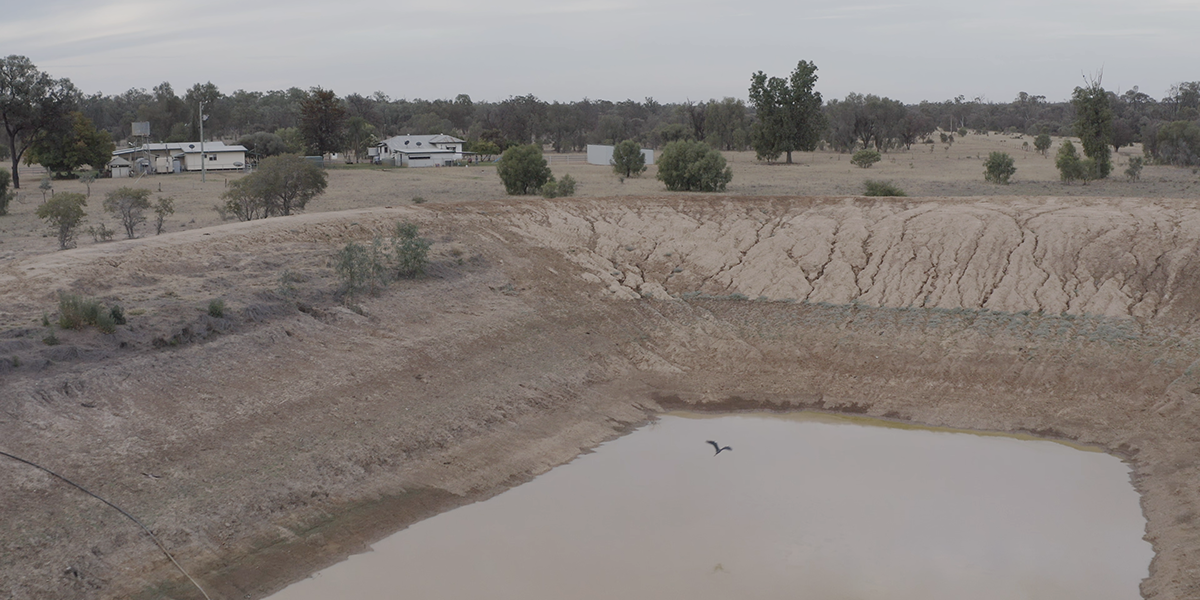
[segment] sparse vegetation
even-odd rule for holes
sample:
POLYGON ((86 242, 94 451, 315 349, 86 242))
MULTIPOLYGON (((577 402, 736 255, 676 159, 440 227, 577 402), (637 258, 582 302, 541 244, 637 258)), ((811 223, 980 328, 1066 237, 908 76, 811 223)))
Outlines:
POLYGON ((226 310, 226 304, 222 298, 217 298, 210 301, 207 306, 207 313, 210 317, 217 318, 223 318, 226 310))
POLYGON ((992 183, 1008 185, 1012 176, 1017 170, 1014 163, 1014 160, 1008 153, 994 151, 989 154, 989 158, 984 162, 985 172, 985 180, 992 183))
POLYGON ((160 196, 152 207, 155 214, 155 234, 160 235, 163 231, 165 219, 168 215, 174 214, 174 198, 170 197, 162 197, 160 196))
POLYGON ((882 157, 879 151, 872 149, 865 149, 855 152, 851 159, 851 163, 861 168, 868 168, 881 161, 882 157))
POLYGON ((664 183, 670 191, 688 191, 711 192, 724 191, 728 183, 732 178, 732 169, 728 167, 723 156, 704 142, 685 140, 678 140, 665 145, 658 161, 658 171, 657 178, 664 183))
POLYGON ((37 208, 35 212, 36 216, 46 222, 57 236, 60 249, 74 248, 77 229, 85 221, 86 214, 83 207, 87 205, 84 194, 72 193, 61 193, 46 201, 37 208))
POLYGON ((341 292, 350 299, 364 293, 375 294, 394 279, 413 278, 423 274, 428 262, 428 253, 432 243, 419 235, 418 225, 407 221, 397 223, 389 240, 375 237, 369 246, 353 242, 346 244, 335 257, 334 267, 341 283, 341 292))
POLYGON ((108 228, 106 224, 101 223, 97 226, 89 226, 86 231, 93 239, 96 243, 111 241, 115 234, 115 230, 108 228))
POLYGON ((1131 182, 1135 182, 1140 180, 1140 175, 1145 163, 1144 158, 1139 156, 1130 157, 1127 167, 1124 172, 1127 178, 1131 182))
POLYGON ((557 181, 552 177, 542 188, 541 192, 542 196, 547 198, 566 197, 573 196, 575 192, 576 183, 574 179, 570 174, 565 174, 562 179, 557 181))
POLYGON ((152 190, 145 188, 138 188, 122 187, 107 193, 102 207, 108 212, 118 217, 125 230, 128 239, 135 239, 137 226, 146 221, 144 211, 151 208, 149 197, 152 190))
POLYGON ((86 299, 80 295, 60 292, 59 297, 59 315, 58 324, 60 328, 78 330, 88 326, 94 326, 103 333, 113 333, 117 324, 118 324, 111 310, 106 310, 100 301, 93 299, 86 299))
POLYGON ((908 195, 903 190, 889 181, 866 180, 864 183, 864 196, 875 197, 903 197, 908 195))

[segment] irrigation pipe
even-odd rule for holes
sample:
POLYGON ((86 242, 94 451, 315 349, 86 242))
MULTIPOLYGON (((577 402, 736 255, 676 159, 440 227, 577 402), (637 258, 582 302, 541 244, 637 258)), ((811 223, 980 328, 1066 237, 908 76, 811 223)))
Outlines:
POLYGON ((200 592, 206 600, 212 600, 196 580, 191 577, 168 551, 151 530, 130 514, 121 508, 78 484, 47 468, 30 461, 0 450, 0 455, 4 456, 39 469, 55 477, 106 504, 139 526, 154 542, 163 553, 175 566, 200 592))

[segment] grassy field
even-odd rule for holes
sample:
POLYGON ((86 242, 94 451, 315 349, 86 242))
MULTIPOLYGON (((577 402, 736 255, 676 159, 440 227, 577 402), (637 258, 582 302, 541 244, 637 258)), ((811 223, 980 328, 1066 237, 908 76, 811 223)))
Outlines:
MULTIPOLYGON (((886 152, 881 162, 866 170, 850 164, 850 155, 827 151, 794 154, 795 164, 767 163, 757 160, 753 152, 724 152, 735 176, 725 193, 735 196, 855 196, 864 194, 864 183, 867 179, 889 181, 913 197, 1025 196, 1030 197, 1118 197, 1195 200, 1200 197, 1200 177, 1194 169, 1147 165, 1139 182, 1127 181, 1123 173, 1130 157, 1142 154, 1139 146, 1124 148, 1115 156, 1116 169, 1110 179, 1086 184, 1065 184, 1060 181, 1052 156, 1064 140, 1056 139, 1047 157, 1032 150, 1032 140, 1016 135, 970 135, 948 146, 940 143, 886 152), (1014 157, 1017 169, 1010 185, 996 185, 984 181, 982 163, 991 151, 1005 151, 1014 157)), ((493 165, 414 169, 340 164, 330 167, 328 191, 308 206, 309 213, 412 203, 417 198, 430 203, 463 203, 504 197, 504 190, 493 165)), ((118 221, 99 208, 105 193, 120 186, 147 187, 157 195, 175 197, 176 213, 167 219, 166 232, 211 226, 223 222, 217 207, 229 181, 242 175, 234 173, 213 172, 202 182, 199 174, 175 174, 116 180, 100 180, 92 184, 86 227, 102 224, 119 231, 118 221)), ((22 168, 21 177, 26 184, 10 207, 10 215, 0 219, 0 260, 58 250, 56 241, 33 213, 44 197, 38 186, 44 172, 37 166, 22 168)), ((678 195, 665 189, 652 165, 643 176, 622 181, 606 166, 589 165, 582 154, 551 154, 546 155, 557 178, 569 174, 578 181, 577 195, 591 197, 653 196, 678 195)), ((79 181, 54 181, 54 192, 87 192, 86 186, 79 181)), ((97 243, 81 231, 79 245, 97 243)), ((154 234, 149 225, 142 227, 142 235, 154 234)))

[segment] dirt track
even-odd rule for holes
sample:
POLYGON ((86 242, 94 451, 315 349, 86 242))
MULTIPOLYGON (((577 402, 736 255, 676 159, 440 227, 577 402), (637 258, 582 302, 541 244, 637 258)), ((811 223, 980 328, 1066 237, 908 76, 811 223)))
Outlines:
MULTIPOLYGON (((417 518, 504 490, 670 408, 713 410, 814 408, 874 415, 940 426, 1032 432, 1100 446, 1131 459, 1156 555, 1143 595, 1163 599, 1200 598, 1198 351, 1200 208, 1173 200, 988 199, 714 198, 673 195, 660 198, 537 200, 324 213, 199 229, 15 260, 0 271, 1 338, 0 363, 0 448, 57 470, 140 516, 218 598, 259 597, 417 518), (345 240, 366 238, 403 218, 415 220, 435 243, 432 274, 362 301, 360 314, 336 304, 330 257, 345 240), (109 337, 87 331, 62 333, 63 345, 46 347, 38 324, 60 288, 120 301, 131 314, 130 326, 109 337), (226 298, 231 314, 215 319, 200 310, 214 297, 226 298)), ((15 598, 196 597, 152 544, 111 510, 33 470, 6 465, 0 471, 0 511, 11 528, 0 536, 0 590, 15 598)))

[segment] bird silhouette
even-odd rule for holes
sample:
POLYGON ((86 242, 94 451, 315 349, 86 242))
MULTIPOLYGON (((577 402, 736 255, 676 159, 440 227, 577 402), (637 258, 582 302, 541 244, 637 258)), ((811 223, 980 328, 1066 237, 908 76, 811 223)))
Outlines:
POLYGON ((715 450, 714 456, 718 455, 721 452, 727 450, 732 451, 732 447, 728 446, 721 447, 717 442, 708 439, 707 443, 712 445, 715 450))

